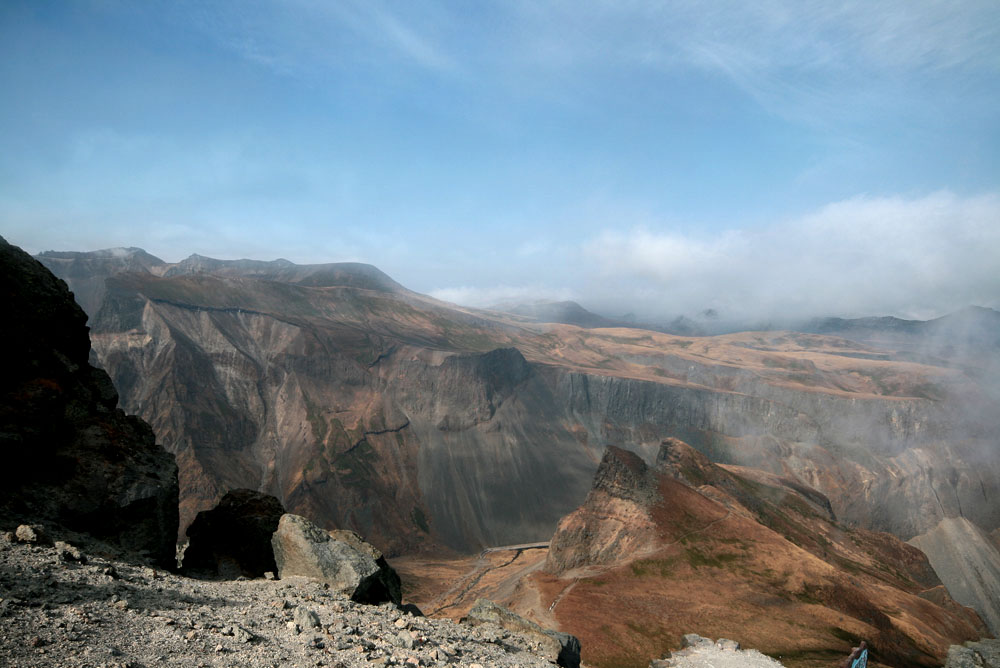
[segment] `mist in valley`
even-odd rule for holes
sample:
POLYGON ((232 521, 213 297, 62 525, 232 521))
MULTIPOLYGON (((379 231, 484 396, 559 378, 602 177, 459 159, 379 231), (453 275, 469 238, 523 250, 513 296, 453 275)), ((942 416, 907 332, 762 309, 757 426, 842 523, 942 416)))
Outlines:
MULTIPOLYGON (((11 92, 0 122, 0 230, 19 286, 28 266, 59 295, 82 333, 83 319, 45 270, 64 280, 87 315, 94 373, 74 357, 70 376, 87 375, 96 448, 116 446, 114 397, 167 461, 179 535, 232 489, 246 488, 324 528, 354 530, 403 567, 425 609, 460 618, 485 595, 546 626, 580 634, 595 666, 646 666, 690 632, 740 637, 803 668, 829 664, 862 638, 880 641, 887 666, 939 666, 953 644, 1000 631, 1000 85, 1000 4, 975 0, 829 4, 820 0, 630 2, 294 2, 49 3, 9 0, 0 10, 0 86, 11 92)), ((7 397, 59 409, 69 385, 38 375, 27 359, 24 383, 7 397)), ((415 638, 381 654, 362 648, 344 664, 406 662, 415 638)), ((11 403, 0 416, 34 416, 11 403)))

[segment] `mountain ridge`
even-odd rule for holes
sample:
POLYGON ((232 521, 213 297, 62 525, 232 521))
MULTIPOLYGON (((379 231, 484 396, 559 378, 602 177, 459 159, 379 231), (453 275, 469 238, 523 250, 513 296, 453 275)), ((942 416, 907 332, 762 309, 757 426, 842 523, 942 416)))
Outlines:
MULTIPOLYGON (((300 510, 383 537, 387 551, 445 544, 457 549, 543 540, 559 518, 583 500, 605 444, 618 443, 652 462, 662 438, 681 437, 718 463, 759 468, 824 491, 840 519, 908 538, 928 530, 941 519, 962 511, 988 532, 1000 527, 1000 513, 982 502, 982 490, 1000 490, 1000 470, 991 452, 991 399, 980 376, 931 361, 898 360, 877 348, 835 337, 795 332, 743 332, 713 337, 683 337, 629 328, 587 329, 561 324, 528 323, 499 313, 456 307, 415 293, 369 289, 363 283, 321 287, 280 278, 293 272, 285 262, 246 265, 220 260, 223 270, 159 276, 152 272, 116 272, 101 264, 105 295, 91 322, 95 352, 113 377, 129 409, 145 414, 182 462, 184 518, 209 507, 230 487, 252 487, 301 504, 300 510), (498 404, 485 393, 469 395, 465 387, 489 387, 500 369, 475 363, 458 370, 449 359, 516 347, 530 371, 498 404), (524 496, 516 479, 522 474, 540 488, 524 496), (526 472, 537 468, 553 472, 559 483, 526 472), (502 465, 500 476, 483 475, 482 467, 502 465)), ((73 284, 98 281, 68 260, 52 263, 73 284)))

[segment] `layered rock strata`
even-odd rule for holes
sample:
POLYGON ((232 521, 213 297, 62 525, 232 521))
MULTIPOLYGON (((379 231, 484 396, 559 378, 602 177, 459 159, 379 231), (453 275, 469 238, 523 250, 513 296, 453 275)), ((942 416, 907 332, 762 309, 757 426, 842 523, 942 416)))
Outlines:
POLYGON ((988 532, 1000 528, 1000 506, 988 501, 1000 494, 996 395, 987 390, 990 376, 950 362, 819 335, 790 332, 747 332, 715 337, 688 338, 632 329, 594 329, 526 323, 523 318, 447 305, 407 291, 373 267, 347 264, 300 266, 287 262, 220 261, 196 256, 177 264, 162 263, 133 249, 101 254, 44 254, 43 261, 85 291, 94 319, 95 349, 131 409, 147 418, 181 464, 182 527, 229 489, 248 486, 275 495, 290 511, 361 532, 393 554, 443 544, 460 551, 546 539, 559 519, 581 503, 606 443, 616 443, 652 462, 663 438, 680 437, 717 462, 763 469, 822 491, 841 521, 907 538, 927 532, 943 518, 963 515, 988 532))

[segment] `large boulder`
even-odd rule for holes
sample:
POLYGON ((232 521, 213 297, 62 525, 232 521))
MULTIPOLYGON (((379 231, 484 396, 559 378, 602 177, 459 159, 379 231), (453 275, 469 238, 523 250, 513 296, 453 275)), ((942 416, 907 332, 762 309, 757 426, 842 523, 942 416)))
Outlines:
POLYGON ((230 490, 213 509, 200 512, 185 533, 190 541, 183 558, 183 571, 190 573, 203 573, 231 578, 240 576, 261 577, 267 572, 277 572, 271 540, 285 511, 279 500, 273 496, 249 489, 230 490))
POLYGON ((90 343, 85 315, 64 283, 26 253, 0 238, 0 298, 4 311, 0 327, 0 452, 4 463, 0 470, 0 527, 12 528, 20 524, 37 523, 76 542, 93 541, 92 549, 113 553, 122 558, 150 561, 164 567, 173 567, 178 523, 178 470, 173 456, 158 445, 148 424, 117 409, 118 396, 106 372, 89 365, 90 343))
POLYGON ((952 645, 949 649, 945 668, 1000 668, 1000 640, 984 638, 978 641, 968 641, 961 645, 952 645))
POLYGON ((580 668, 580 642, 575 636, 562 632, 542 628, 537 624, 518 615, 507 608, 487 599, 478 599, 473 607, 463 621, 472 625, 490 623, 512 632, 527 636, 539 643, 540 653, 554 663, 567 668, 580 668))
POLYGON ((401 583, 398 575, 388 564, 380 552, 352 531, 325 531, 302 516, 286 514, 281 517, 278 527, 271 540, 274 556, 280 577, 301 576, 327 583, 357 602, 374 604, 390 601, 398 605, 401 601, 401 583))

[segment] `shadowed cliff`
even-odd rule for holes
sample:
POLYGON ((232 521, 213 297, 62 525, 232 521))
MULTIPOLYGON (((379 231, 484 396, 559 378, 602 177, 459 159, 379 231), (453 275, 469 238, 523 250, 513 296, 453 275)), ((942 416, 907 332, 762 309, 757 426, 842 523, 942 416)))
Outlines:
POLYGON ((68 531, 80 534, 83 540, 96 539, 126 558, 144 558, 166 567, 174 565, 174 545, 178 525, 177 506, 178 499, 177 468, 173 457, 157 444, 147 423, 117 408, 118 397, 106 373, 89 365, 90 344, 85 316, 64 283, 24 252, 0 238, 0 289, 5 307, 4 325, 0 326, 0 349, 6 357, 0 381, 0 447, 4 456, 0 517, 6 530, 22 522, 39 522, 56 533, 68 531))

